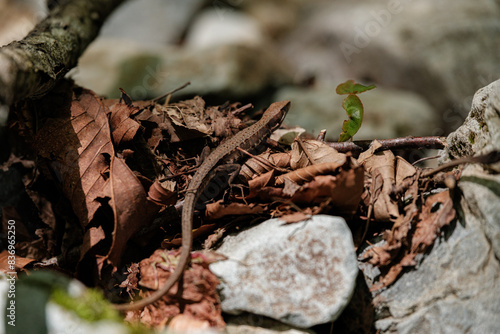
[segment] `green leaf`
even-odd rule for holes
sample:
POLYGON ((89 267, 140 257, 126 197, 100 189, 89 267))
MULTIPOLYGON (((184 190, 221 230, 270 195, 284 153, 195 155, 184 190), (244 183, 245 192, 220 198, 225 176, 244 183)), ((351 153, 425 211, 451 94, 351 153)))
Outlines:
POLYGON ((361 126, 363 118, 364 110, 363 105, 360 99, 355 94, 350 94, 344 100, 342 106, 346 111, 349 118, 343 122, 342 131, 339 138, 339 142, 343 142, 348 140, 352 138, 357 132, 361 126))
POLYGON ((364 85, 355 83, 352 79, 338 85, 336 89, 336 93, 340 95, 351 94, 358 94, 375 88, 376 86, 375 85, 365 86, 364 85))

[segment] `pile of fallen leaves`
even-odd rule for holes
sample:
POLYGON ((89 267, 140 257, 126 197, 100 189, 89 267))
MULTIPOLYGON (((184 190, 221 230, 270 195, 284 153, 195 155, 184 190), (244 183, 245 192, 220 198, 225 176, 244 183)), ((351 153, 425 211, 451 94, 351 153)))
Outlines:
MULTIPOLYGON (((132 101, 124 92, 120 100, 105 100, 86 89, 64 82, 44 98, 15 106, 17 118, 10 126, 18 142, 10 158, 2 167, 4 173, 19 173, 23 195, 2 209, 3 230, 10 218, 19 223, 19 256, 32 259, 19 262, 19 270, 51 268, 66 272, 91 285, 99 285, 114 300, 119 289, 122 299, 147 295, 162 285, 175 267, 178 252, 174 250, 180 243, 180 210, 184 193, 194 172, 211 149, 249 124, 248 107, 235 104, 207 107, 200 97, 176 103, 159 104, 153 101, 132 101)), ((281 217, 290 224, 320 213, 344 216, 349 223, 360 246, 369 230, 371 235, 383 235, 385 243, 367 250, 364 255, 367 261, 381 268, 382 275, 373 290, 392 284, 405 268, 416 265, 416 255, 427 252, 441 232, 455 217, 450 191, 442 190, 443 180, 459 178, 458 173, 439 174, 432 178, 422 176, 422 171, 389 151, 380 151, 376 142, 358 157, 337 152, 327 142, 299 137, 283 142, 292 131, 281 130, 281 135, 274 134, 266 152, 256 156, 251 153, 235 179, 223 172, 217 175, 200 198, 193 236, 206 251, 234 228, 271 217, 281 217)), ((217 258, 208 252, 193 252, 191 268, 184 275, 181 299, 176 285, 169 295, 140 312, 131 312, 128 317, 159 327, 182 311, 202 321, 200 326, 224 326, 216 292, 217 281, 206 265, 217 258)))

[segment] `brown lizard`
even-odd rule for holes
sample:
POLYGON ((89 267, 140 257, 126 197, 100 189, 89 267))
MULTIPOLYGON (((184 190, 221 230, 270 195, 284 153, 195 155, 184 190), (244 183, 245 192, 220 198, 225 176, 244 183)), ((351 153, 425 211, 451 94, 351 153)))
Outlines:
POLYGON ((256 149, 262 141, 266 139, 270 134, 280 126, 289 109, 290 105, 290 101, 282 101, 271 104, 264 113, 260 120, 251 126, 242 130, 216 148, 199 167, 189 184, 186 194, 182 212, 182 242, 180 258, 174 271, 165 284, 150 296, 132 303, 115 305, 116 309, 121 311, 138 310, 158 300, 169 291, 172 286, 178 281, 189 261, 192 244, 192 224, 195 205, 200 195, 213 176, 212 172, 214 168, 220 165, 234 162, 244 154, 240 149, 245 150, 256 149))

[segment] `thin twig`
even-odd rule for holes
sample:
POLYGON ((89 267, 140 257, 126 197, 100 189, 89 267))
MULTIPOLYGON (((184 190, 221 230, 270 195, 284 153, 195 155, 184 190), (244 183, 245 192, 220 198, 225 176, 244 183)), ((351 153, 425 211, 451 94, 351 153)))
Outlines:
POLYGON ((438 167, 429 171, 423 172, 421 176, 423 178, 429 177, 447 169, 463 164, 472 163, 477 163, 488 164, 495 163, 500 161, 500 151, 495 150, 491 152, 483 155, 468 157, 464 157, 453 160, 438 167))
POLYGON ((309 151, 305 146, 304 143, 300 137, 296 137, 295 141, 296 140, 311 164, 312 165, 314 165, 316 163, 309 151))
POLYGON ((250 103, 247 104, 237 109, 232 112, 232 115, 235 116, 239 115, 241 113, 246 110, 255 107, 250 103))
MULTIPOLYGON (((401 149, 403 150, 408 149, 442 149, 446 147, 446 137, 430 136, 428 137, 408 137, 389 139, 382 139, 377 141, 382 145, 377 151, 401 149)), ((361 140, 363 141, 343 142, 327 142, 327 144, 342 153, 351 152, 356 155, 369 148, 370 144, 374 141, 368 140, 361 140)))
POLYGON ((370 222, 373 209, 373 203, 370 203, 368 207, 367 219, 364 230, 361 240, 362 243, 365 239, 366 235, 368 231, 369 225, 370 222))
POLYGON ((324 130, 321 130, 316 139, 316 140, 324 142, 325 141, 326 133, 327 132, 326 129, 322 129, 324 130))
POLYGON ((157 97, 152 100, 155 103, 157 103, 164 98, 168 97, 178 91, 183 89, 189 85, 190 85, 190 83, 189 81, 179 87, 172 90, 158 97, 157 97))
POLYGON ((276 170, 280 172, 289 172, 288 170, 274 165, 274 164, 260 156, 258 156, 254 155, 247 151, 238 147, 237 150, 238 150, 244 154, 266 166, 270 169, 272 169, 276 170))
POLYGON ((412 163, 412 166, 414 166, 424 161, 426 161, 434 159, 439 158, 439 155, 437 155, 435 156, 425 157, 418 160, 412 163))

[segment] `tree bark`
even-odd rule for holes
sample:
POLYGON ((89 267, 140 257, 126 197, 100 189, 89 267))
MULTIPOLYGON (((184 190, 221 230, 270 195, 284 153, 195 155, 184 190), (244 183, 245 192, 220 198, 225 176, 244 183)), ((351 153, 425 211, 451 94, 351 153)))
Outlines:
POLYGON ((7 108, 15 102, 25 98, 36 98, 44 95, 72 68, 76 65, 81 54, 97 35, 106 18, 123 0, 72 0, 57 7, 22 40, 13 42, 4 47, 0 48, 0 108, 7 108))

